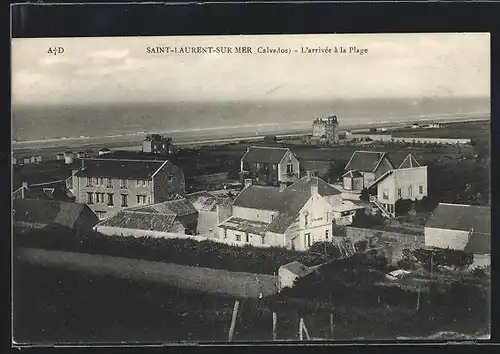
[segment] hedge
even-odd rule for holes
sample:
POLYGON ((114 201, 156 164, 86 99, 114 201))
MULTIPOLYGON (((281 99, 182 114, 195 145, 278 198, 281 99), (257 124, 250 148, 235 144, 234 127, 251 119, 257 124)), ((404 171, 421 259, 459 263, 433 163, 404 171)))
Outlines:
POLYGON ((171 239, 144 237, 111 237, 95 232, 91 232, 79 234, 69 229, 58 227, 53 227, 45 229, 31 230, 24 233, 15 232, 15 246, 86 253, 173 263, 184 265, 221 269, 238 272, 246 272, 264 274, 272 274, 278 270, 280 266, 294 261, 298 261, 308 266, 324 263, 332 259, 332 255, 307 252, 293 251, 278 247, 266 248, 260 248, 252 246, 237 247, 210 241, 198 241, 187 239, 171 239))

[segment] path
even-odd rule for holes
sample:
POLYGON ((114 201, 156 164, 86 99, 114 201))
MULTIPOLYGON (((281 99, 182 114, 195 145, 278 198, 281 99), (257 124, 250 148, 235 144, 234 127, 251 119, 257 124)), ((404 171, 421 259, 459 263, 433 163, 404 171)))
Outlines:
POLYGON ((258 297, 260 292, 265 296, 275 293, 275 284, 273 275, 232 272, 224 270, 186 266, 174 264, 91 254, 28 248, 22 248, 17 253, 17 258, 24 262, 46 266, 57 266, 72 270, 83 271, 101 275, 109 275, 127 279, 148 280, 182 288, 241 297, 258 297))

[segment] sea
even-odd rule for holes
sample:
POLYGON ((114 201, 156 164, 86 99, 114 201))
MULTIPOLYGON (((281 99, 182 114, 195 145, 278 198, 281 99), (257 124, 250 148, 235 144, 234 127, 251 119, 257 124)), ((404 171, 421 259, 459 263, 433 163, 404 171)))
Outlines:
POLYGON ((394 99, 375 99, 304 101, 233 101, 201 102, 193 101, 154 103, 117 103, 85 105, 81 104, 47 105, 18 105, 12 107, 12 141, 17 142, 55 140, 73 138, 83 138, 132 136, 150 133, 161 133, 176 136, 203 138, 214 138, 224 136, 259 135, 310 129, 313 119, 334 114, 338 117, 340 128, 364 125, 416 121, 423 119, 467 118, 483 115, 489 118, 490 110, 490 98, 416 98, 394 99))

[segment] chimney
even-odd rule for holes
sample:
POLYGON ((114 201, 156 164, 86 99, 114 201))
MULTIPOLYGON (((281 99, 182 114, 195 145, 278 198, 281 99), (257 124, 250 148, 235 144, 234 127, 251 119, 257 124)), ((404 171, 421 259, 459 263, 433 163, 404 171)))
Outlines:
POLYGON ((311 194, 318 194, 318 179, 316 178, 312 181, 311 186, 311 194))
POLYGON ((84 170, 85 168, 85 159, 81 159, 81 169, 84 170))
POLYGON ((279 191, 282 192, 287 188, 287 184, 285 183, 280 183, 279 187, 279 191))
POLYGON ((312 176, 312 172, 311 171, 307 171, 307 181, 310 181, 312 176))
POLYGON ((244 188, 250 187, 252 184, 252 179, 248 178, 244 180, 244 188))

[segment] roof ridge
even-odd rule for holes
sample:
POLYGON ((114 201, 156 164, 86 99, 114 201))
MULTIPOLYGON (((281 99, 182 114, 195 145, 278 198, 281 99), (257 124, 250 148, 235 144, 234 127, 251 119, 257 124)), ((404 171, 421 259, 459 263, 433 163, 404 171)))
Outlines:
POLYGON ((162 164, 170 161, 169 159, 163 160, 156 160, 150 159, 152 160, 133 159, 129 159, 111 158, 84 158, 81 160, 90 161, 112 161, 131 162, 139 162, 156 163, 160 163, 162 164))
POLYGON ((277 147, 261 146, 250 146, 250 148, 254 148, 271 149, 276 149, 289 150, 289 148, 283 147, 277 147))

